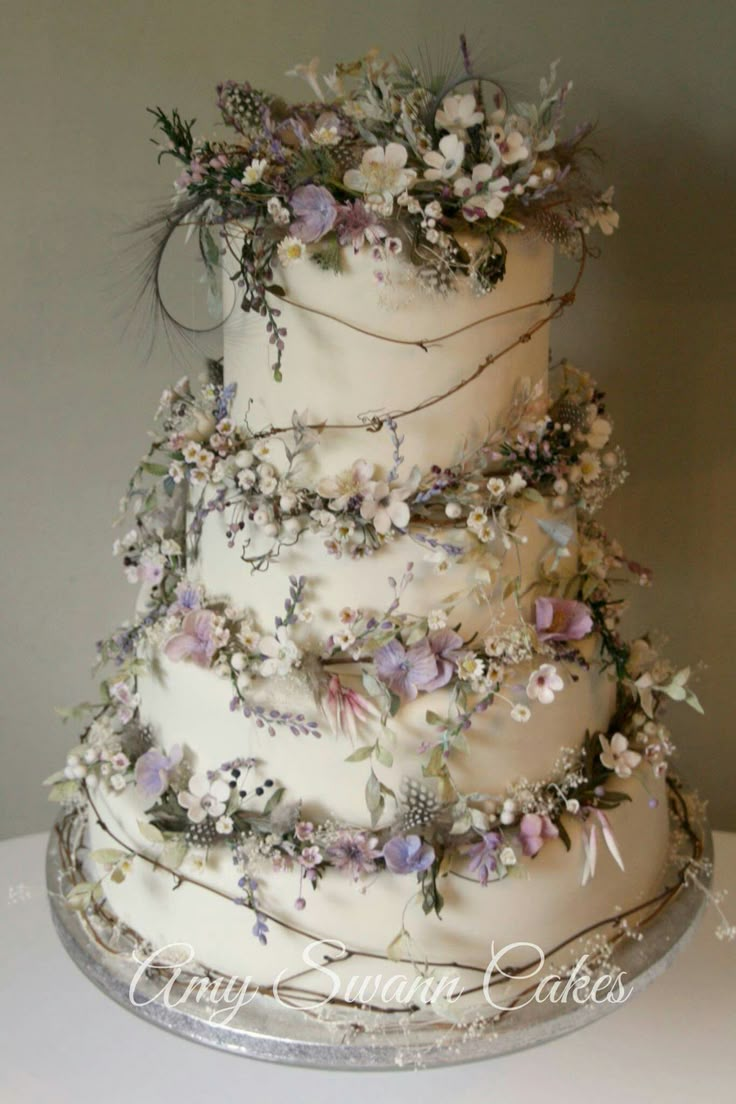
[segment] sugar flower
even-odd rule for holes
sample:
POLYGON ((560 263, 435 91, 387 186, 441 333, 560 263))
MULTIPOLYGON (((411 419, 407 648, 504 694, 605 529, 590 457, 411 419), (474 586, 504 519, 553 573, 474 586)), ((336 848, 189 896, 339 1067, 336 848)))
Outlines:
POLYGON ((333 675, 330 679, 327 689, 322 695, 321 704, 333 731, 337 735, 345 734, 352 739, 356 739, 358 725, 380 716, 380 712, 369 699, 342 684, 338 676, 333 675))
POLYGON ((471 177, 463 177, 456 180, 453 187, 455 194, 463 200, 462 213, 466 220, 471 222, 486 217, 490 219, 496 219, 503 210, 506 198, 510 191, 510 182, 506 176, 501 176, 494 179, 494 169, 490 164, 482 163, 474 166, 471 177))
POLYGON ((534 857, 542 848, 545 842, 559 836, 559 830, 547 815, 528 813, 522 817, 519 827, 519 833, 523 854, 528 857, 534 857))
POLYGON ((387 236, 386 228, 379 222, 375 211, 357 198, 354 202, 341 205, 338 212, 336 224, 336 231, 340 245, 352 245, 354 252, 358 252, 364 244, 375 245, 387 236))
POLYGON ((334 198, 326 188, 311 183, 296 189, 291 196, 290 205, 296 217, 290 228, 290 233, 305 243, 316 242, 331 230, 336 220, 338 207, 334 198))
POLYGON ((288 234, 279 244, 277 250, 279 260, 282 265, 286 266, 299 261, 305 256, 306 250, 304 242, 297 237, 288 234))
POLYGON ((201 667, 210 667, 215 651, 224 643, 218 619, 212 610, 191 610, 183 619, 180 632, 171 637, 166 644, 164 650, 168 658, 174 661, 188 660, 201 667))
POLYGON ((497 871, 498 849, 502 842, 502 836, 497 832, 492 831, 483 833, 480 840, 464 848, 464 853, 470 857, 468 869, 472 872, 477 874, 479 882, 483 885, 487 885, 490 875, 497 871))
POLYGON ((374 146, 364 152, 360 167, 356 169, 350 169, 344 174, 343 181, 346 187, 357 192, 361 192, 369 196, 382 198, 386 201, 393 201, 393 198, 411 187, 416 178, 416 171, 405 168, 408 154, 406 148, 398 143, 389 143, 385 147, 374 146))
POLYGON ((603 766, 615 772, 618 777, 623 778, 630 777, 633 771, 638 765, 642 758, 640 754, 630 749, 627 738, 620 733, 616 733, 608 740, 605 735, 600 734, 599 738, 602 749, 600 760, 603 766))
POLYGON ((556 694, 564 689, 564 683, 562 679, 557 673, 555 666, 548 664, 543 664, 531 674, 527 686, 527 694, 530 699, 536 699, 542 704, 549 704, 553 702, 556 694))
POLYGON ((352 498, 361 497, 368 493, 373 472, 373 465, 365 460, 359 458, 349 470, 337 476, 324 478, 319 481, 316 488, 319 495, 329 500, 331 509, 337 512, 344 510, 352 498))
POLYGON ((445 627, 429 633, 427 640, 437 664, 437 676, 424 686, 425 691, 432 691, 446 685, 453 676, 460 658, 460 650, 464 645, 463 638, 450 628, 445 627))
POLYGON ((136 761, 134 774, 137 787, 144 796, 152 801, 161 796, 168 787, 171 772, 180 764, 182 757, 182 751, 181 746, 177 744, 172 747, 168 755, 157 748, 151 748, 140 756, 136 761))
POLYGON ((441 106, 435 116, 435 125, 439 128, 457 134, 463 133, 468 129, 483 122, 484 117, 482 112, 476 109, 476 101, 474 95, 469 93, 464 95, 449 95, 444 98, 441 106))
POLYGON ((523 135, 517 130, 511 130, 497 143, 501 159, 505 165, 509 165, 526 160, 530 154, 530 150, 523 135))
POLYGON ((424 178, 431 181, 446 180, 451 180, 461 169, 465 151, 465 146, 456 134, 447 134, 439 141, 439 151, 431 150, 424 154, 424 161, 431 167, 424 171, 424 178))
POLYGON ((301 656, 300 650, 290 638, 286 629, 282 627, 277 630, 275 635, 261 637, 258 646, 263 659, 260 665, 260 673, 263 677, 284 676, 295 666, 299 663, 301 656))
POLYGON ((436 658, 426 638, 406 649, 399 640, 392 640, 377 650, 374 659, 375 670, 379 679, 393 691, 406 700, 415 700, 419 692, 427 689, 438 677, 438 666, 436 658))
POLYGON ((414 468, 408 480, 401 484, 390 485, 384 481, 373 481, 369 483, 361 508, 361 516, 366 520, 372 521, 377 532, 382 535, 388 534, 393 527, 402 530, 407 528, 410 518, 410 510, 405 500, 411 496, 417 489, 421 476, 419 469, 414 468))
POLYGON ((421 873, 427 870, 433 864, 435 857, 434 849, 417 835, 411 835, 404 837, 398 836, 391 839, 383 846, 382 855, 387 867, 392 872, 398 874, 421 873))
POLYGON ((126 724, 132 719, 136 709, 140 702, 139 696, 133 692, 129 684, 121 680, 110 685, 108 689, 110 696, 116 704, 116 714, 118 719, 121 723, 126 724))
POLYGON ((535 624, 539 641, 561 641, 580 640, 589 634, 593 627, 593 621, 588 607, 581 602, 553 597, 539 597, 535 603, 535 624))
POLYGON ((349 872, 356 881, 364 874, 374 872, 376 868, 376 859, 381 855, 377 847, 378 838, 361 831, 341 830, 326 851, 327 857, 332 865, 337 869, 349 872))
POLYGON ((208 817, 216 819, 223 815, 230 795, 230 786, 222 779, 210 780, 206 773, 197 773, 190 778, 188 790, 178 794, 178 803, 187 810, 188 819, 194 823, 200 823, 208 817))

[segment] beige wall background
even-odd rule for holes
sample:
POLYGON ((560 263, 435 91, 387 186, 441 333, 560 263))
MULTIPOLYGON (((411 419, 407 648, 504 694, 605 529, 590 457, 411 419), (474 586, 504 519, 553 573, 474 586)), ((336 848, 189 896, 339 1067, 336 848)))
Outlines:
POLYGON ((0 263, 2 267, 2 497, 1 776, 0 837, 43 829, 53 819, 39 782, 59 765, 76 734, 54 718, 53 707, 90 697, 94 640, 131 613, 134 595, 111 556, 111 521, 129 473, 141 453, 160 390, 183 371, 162 339, 148 359, 139 331, 127 326, 132 288, 125 231, 168 194, 173 168, 156 166, 147 105, 177 106, 207 129, 215 120, 214 87, 219 78, 238 78, 300 97, 303 89, 282 75, 294 63, 318 54, 326 67, 374 45, 394 51, 451 50, 461 29, 482 46, 490 68, 512 88, 533 90, 554 57, 575 81, 574 114, 600 119, 599 140, 622 215, 621 228, 587 276, 575 310, 552 332, 553 351, 591 370, 610 390, 610 404, 633 471, 628 485, 609 503, 604 518, 632 555, 655 568, 655 589, 635 592, 629 628, 661 627, 677 660, 705 663, 697 687, 708 712, 704 720, 682 707, 670 711, 683 771, 709 799, 715 825, 736 829, 733 695, 736 654, 733 576, 734 362, 734 135, 736 7, 728 0, 579 0, 492 2, 485 0, 277 0, 116 0, 4 0, 2 36, 3 155, 0 263))

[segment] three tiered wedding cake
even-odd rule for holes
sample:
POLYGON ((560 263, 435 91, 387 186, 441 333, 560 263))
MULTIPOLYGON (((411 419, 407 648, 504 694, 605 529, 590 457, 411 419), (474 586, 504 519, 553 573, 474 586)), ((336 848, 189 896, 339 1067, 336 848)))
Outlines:
MULTIPOLYGON (((222 85, 218 100, 236 141, 194 141, 190 123, 156 112, 170 154, 182 162, 176 213, 163 227, 157 251, 181 223, 197 228, 212 296, 222 276, 228 306, 223 365, 213 363, 199 392, 185 378, 164 394, 159 412, 162 428, 130 483, 126 503, 136 522, 117 547, 131 582, 143 584, 136 617, 99 646, 110 671, 82 741, 52 784, 52 797, 86 811, 87 875, 69 893, 73 907, 106 910, 151 949, 186 943, 207 971, 250 978, 264 991, 278 984, 295 1001, 349 1003, 361 978, 456 979, 475 994, 495 948, 509 948, 502 968, 521 967, 533 945, 545 953, 640 915, 660 888, 669 842, 666 764, 672 745, 659 713, 666 698, 698 705, 683 671, 659 657, 649 639, 621 639, 617 582, 649 580, 592 517, 627 472, 598 387, 564 360, 549 370, 549 323, 572 303, 595 226, 609 233, 617 223, 610 192, 598 195, 584 175, 583 129, 566 141, 558 133, 567 87, 543 81, 541 105, 509 105, 500 90, 469 78, 440 82, 372 55, 327 77, 328 99, 314 65, 296 67, 311 83, 316 101, 294 106, 240 84, 222 85), (578 265, 569 290, 553 294, 553 245, 578 265)), ((397 986, 359 1000, 370 1007, 413 1006, 397 986)))

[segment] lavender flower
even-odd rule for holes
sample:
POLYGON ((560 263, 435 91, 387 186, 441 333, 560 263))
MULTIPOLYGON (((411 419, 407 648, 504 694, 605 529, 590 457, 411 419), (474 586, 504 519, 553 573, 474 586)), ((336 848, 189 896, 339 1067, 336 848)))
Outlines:
POLYGON ((392 640, 377 650, 374 659, 375 670, 379 679, 393 691, 406 700, 415 700, 419 691, 424 691, 438 679, 438 663, 427 638, 406 649, 398 639, 392 640))
POLYGON ((539 641, 559 641, 580 640, 591 632, 594 624, 588 607, 581 602, 553 597, 539 597, 535 603, 535 622, 539 641))
POLYGON ((323 187, 312 184, 296 188, 290 199, 291 208, 297 217, 290 227, 290 233, 306 243, 316 242, 331 230, 336 220, 338 208, 333 196, 323 187))
POLYGON ((477 873, 479 882, 483 885, 487 885, 490 875, 496 872, 497 866, 497 852, 502 840, 500 833, 491 831, 484 833, 479 841, 464 848, 464 853, 471 857, 467 868, 474 873, 477 873))
POLYGON ((522 818, 519 828, 519 833, 523 854, 528 857, 534 857, 541 849, 546 841, 559 836, 559 830, 547 815, 527 813, 522 818))
POLYGON ((135 765, 135 779, 137 787, 146 798, 153 801, 162 795, 169 783, 170 774, 181 761, 182 757, 182 747, 176 743, 168 756, 157 748, 151 748, 138 758, 135 765))
POLYGON ((183 621, 180 632, 171 637, 166 644, 164 650, 167 657, 175 661, 188 659, 200 667, 209 667, 214 654, 221 643, 217 633, 216 616, 211 610, 197 610, 188 612, 183 621))
POLYGON ((385 844, 382 853, 387 868, 394 873, 398 874, 421 873, 427 870, 435 860, 435 853, 433 848, 416 835, 410 835, 405 837, 399 836, 393 838, 385 844))
POLYGON ((375 860, 380 856, 380 851, 376 849, 377 840, 376 836, 370 836, 363 832, 356 832, 349 830, 342 830, 334 842, 327 848, 326 855, 331 864, 339 870, 349 871, 356 882, 362 874, 374 872, 376 868, 375 860))
POLYGON ((448 628, 444 628, 430 633, 427 638, 428 644, 437 662, 437 676, 424 686, 424 690, 428 692, 445 686, 451 679, 456 669, 459 656, 459 649, 465 645, 463 639, 459 634, 448 628))

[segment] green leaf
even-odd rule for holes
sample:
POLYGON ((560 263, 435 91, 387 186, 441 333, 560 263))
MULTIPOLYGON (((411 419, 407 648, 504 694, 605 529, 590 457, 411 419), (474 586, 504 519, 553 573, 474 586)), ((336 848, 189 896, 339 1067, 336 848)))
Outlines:
POLYGON ((368 810, 372 813, 382 804, 382 795, 379 780, 372 770, 365 787, 365 799, 368 810))
POLYGON ((120 849, 112 848, 104 848, 95 850, 90 853, 89 858, 96 863, 105 865, 117 863, 122 859, 128 857, 129 853, 120 849))
POLYGON ((276 806, 280 801, 285 791, 283 787, 279 787, 273 791, 264 808, 264 814, 269 814, 276 806))
POLYGON ((91 904, 94 892, 96 887, 96 883, 80 882, 73 886, 67 893, 65 898, 69 907, 76 911, 84 911, 91 904))
POLYGON ((373 752, 373 746, 362 746, 357 749, 346 758, 344 762, 359 762, 364 760, 370 758, 373 752))
POLYGON ((143 838, 149 842, 157 844, 164 843, 164 837, 159 829, 147 821, 139 820, 137 823, 138 831, 143 838))
POLYGON ((392 961, 401 961, 410 955, 410 937, 403 927, 389 944, 385 952, 388 959, 392 961))
POLYGON ((52 785, 48 795, 49 802, 58 802, 63 803, 71 800, 75 797, 79 790, 79 782, 73 779, 59 782, 52 785))
POLYGON ((375 752, 377 761, 387 768, 393 767, 393 757, 390 751, 381 744, 377 742, 375 746, 375 752))
POLYGON ((156 476, 164 476, 168 474, 168 467, 149 461, 145 461, 140 464, 142 470, 151 475, 156 476))
POLYGON ((522 493, 522 497, 530 501, 536 502, 540 503, 544 501, 543 497, 539 491, 531 487, 526 487, 522 493))
POLYGON ((160 858, 162 864, 176 870, 183 862, 187 854, 188 848, 184 839, 181 838, 167 841, 160 858))

